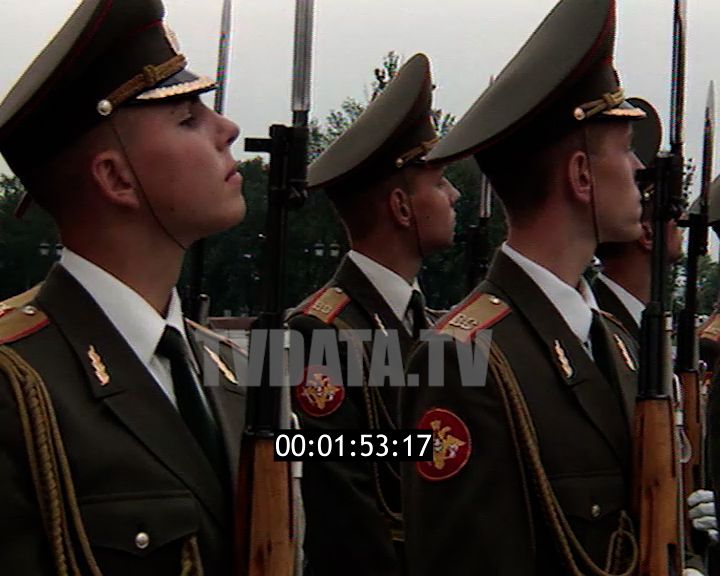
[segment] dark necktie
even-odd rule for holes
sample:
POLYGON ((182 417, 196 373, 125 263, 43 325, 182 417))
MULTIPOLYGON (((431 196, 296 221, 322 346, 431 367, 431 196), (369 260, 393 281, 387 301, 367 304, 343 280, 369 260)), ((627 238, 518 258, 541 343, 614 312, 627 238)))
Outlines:
POLYGON ((412 321, 412 335, 413 339, 418 339, 420 335, 420 331, 429 327, 429 323, 425 314, 425 301, 421 292, 413 289, 408 308, 410 312, 412 321))
POLYGON ((168 359, 171 367, 171 372, 178 411, 218 475, 223 481, 227 480, 229 471, 227 466, 222 439, 220 435, 215 422, 203 398, 198 381, 193 372, 185 342, 177 329, 167 326, 156 349, 157 354, 168 359))

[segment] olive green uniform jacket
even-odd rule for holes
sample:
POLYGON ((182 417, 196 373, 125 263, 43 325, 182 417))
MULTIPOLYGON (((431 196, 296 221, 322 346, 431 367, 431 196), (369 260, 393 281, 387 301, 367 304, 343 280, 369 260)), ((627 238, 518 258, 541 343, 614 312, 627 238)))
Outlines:
POLYGON ((616 323, 600 316, 605 352, 594 349, 595 359, 608 356, 606 378, 543 292, 518 265, 500 251, 496 256, 486 281, 435 325, 437 331, 454 335, 455 339, 444 345, 444 386, 428 383, 428 344, 420 345, 409 361, 408 372, 420 375, 420 387, 402 392, 401 427, 416 427, 424 415, 437 420, 440 433, 436 437, 437 462, 402 465, 408 572, 414 576, 434 576, 438 574, 513 576, 567 573, 542 512, 516 429, 510 425, 510 413, 500 380, 489 371, 485 386, 462 386, 456 342, 480 328, 492 329, 492 342, 505 355, 528 406, 539 446, 539 454, 555 494, 579 542, 596 562, 603 567, 611 535, 618 526, 620 513, 630 509, 632 444, 629 413, 625 397, 635 398, 637 361, 630 336, 616 323), (455 452, 447 452, 438 440, 455 437, 455 452))
MULTIPOLYGON (((179 414, 148 371, 87 292, 59 265, 50 273, 29 309, 7 310, 0 320, 0 340, 22 356, 41 375, 52 401, 72 473, 79 509, 92 550, 103 576, 179 576, 181 549, 188 538, 196 534, 206 575, 229 574, 233 528, 233 502, 229 480, 221 482, 179 414), (18 333, 11 324, 24 326, 18 333)), ((0 528, 0 570, 5 574, 38 576, 56 574, 38 506, 15 399, 4 373, 0 371, 0 528)), ((236 466, 244 407, 244 393, 220 374, 217 387, 206 389, 207 398, 221 429, 230 461, 236 466)), ((196 355, 200 367, 207 362, 196 355)))
MULTIPOLYGON (((305 462, 303 466, 302 492, 307 519, 305 549, 312 576, 397 576, 403 573, 401 507, 399 469, 392 463, 346 462, 305 462)), ((328 284, 298 307, 289 320, 290 327, 303 335, 308 353, 313 331, 342 329, 394 331, 398 334, 401 355, 404 359, 412 348, 413 340, 376 288, 355 264, 346 256, 328 284)), ((349 429, 386 429, 396 426, 399 388, 387 386, 387 382, 381 387, 347 387, 341 404, 329 414, 316 416, 309 415, 295 400, 295 409, 299 416, 302 428, 320 430, 349 429)), ((352 347, 353 353, 365 356, 361 359, 366 380, 372 343, 352 347)), ((344 344, 340 349, 340 362, 344 372, 347 364, 344 344)))

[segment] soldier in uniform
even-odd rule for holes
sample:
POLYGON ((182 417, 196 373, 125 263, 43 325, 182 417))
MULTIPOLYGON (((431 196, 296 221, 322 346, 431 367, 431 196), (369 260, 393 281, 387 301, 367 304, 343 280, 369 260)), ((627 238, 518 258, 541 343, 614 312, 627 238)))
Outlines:
MULTIPOLYGON (((51 270, 39 290, 5 302, 0 311, 0 431, 0 565, 5 574, 79 574, 128 575, 229 574, 233 528, 231 478, 237 457, 243 403, 226 365, 219 359, 201 355, 193 339, 188 338, 175 286, 185 251, 195 240, 240 222, 245 212, 242 183, 229 147, 239 134, 236 125, 204 106, 198 94, 214 87, 212 80, 191 73, 170 32, 164 26, 161 0, 84 0, 0 104, 0 151, 28 191, 28 198, 54 216, 65 248, 60 263, 51 270), (209 365, 216 372, 215 387, 203 390, 201 370, 207 378, 209 365)), ((204 336, 205 350, 216 347, 204 336)))
POLYGON ((433 342, 420 344, 408 363, 408 373, 419 375, 419 387, 403 389, 400 427, 433 430, 433 460, 403 465, 403 486, 408 567, 412 576, 481 574, 512 575, 583 573, 624 573, 636 559, 631 517, 632 423, 638 364, 633 341, 621 325, 599 311, 583 275, 600 241, 630 242, 641 236, 641 201, 634 174, 643 167, 632 149, 632 120, 646 115, 625 101, 614 66, 615 8, 613 0, 561 0, 491 85, 428 156, 427 161, 445 163, 472 153, 503 203, 508 219, 508 237, 497 253, 485 281, 435 325, 436 333, 446 338, 442 382, 430 381, 433 342), (485 381, 464 368, 467 348, 490 357, 485 381), (484 330, 491 330, 491 345, 484 339, 475 339, 484 330))
MULTIPOLYGON (((396 76, 349 129, 309 166, 309 189, 324 187, 345 227, 352 247, 327 285, 300 305, 290 318, 290 327, 303 335, 308 350, 313 334, 323 330, 362 329, 397 335, 402 356, 407 355, 420 329, 426 328, 431 321, 416 279, 423 257, 451 245, 455 220, 454 205, 460 194, 443 176, 443 166, 426 167, 422 158, 437 140, 431 117, 432 86, 428 58, 417 53, 398 72, 396 76)), ((399 470, 385 463, 349 462, 305 462, 303 472, 303 495, 307 518, 306 553, 312 576, 358 575, 397 576, 403 573, 399 470)), ((318 376, 312 365, 307 368, 307 378, 294 389, 295 408, 304 429, 387 429, 396 427, 398 388, 366 385, 372 344, 355 342, 351 353, 362 359, 363 387, 346 387, 330 378, 318 376), (323 378, 319 387, 315 378, 323 378)), ((347 356, 339 358, 345 372, 347 356)))
MULTIPOLYGON (((653 240, 653 211, 652 196, 654 188, 654 160, 657 155, 662 137, 662 127, 658 113, 650 103, 640 98, 631 98, 627 101, 644 111, 647 117, 634 123, 633 145, 636 154, 647 169, 638 173, 638 184, 643 196, 642 235, 637 241, 622 243, 605 243, 598 246, 596 253, 602 263, 602 270, 593 283, 592 289, 600 309, 610 314, 621 323, 636 341, 640 343, 640 331, 642 315, 651 295, 651 275, 653 240)), ((688 501, 690 508, 689 513, 693 526, 701 533, 708 531, 712 540, 715 523, 713 493, 708 490, 697 490, 690 495, 688 501)), ((683 256, 683 235, 678 223, 682 208, 677 206, 673 218, 666 223, 666 264, 671 265, 677 263, 683 256)), ((699 534, 693 537, 698 546, 703 546, 706 539, 699 534)), ((696 563, 696 558, 688 556, 689 561, 696 563)))
MULTIPOLYGON (((659 149, 662 136, 661 122, 656 110, 649 102, 639 98, 630 98, 628 102, 646 112, 647 117, 634 124, 633 145, 636 155, 648 169, 638 173, 638 185, 643 193, 642 234, 638 240, 625 243, 602 243, 595 252, 602 262, 602 271, 593 282, 593 291, 600 309, 611 314, 618 319, 631 335, 638 341, 642 313, 650 297, 652 243, 653 239, 651 198, 654 176, 650 168, 659 149)), ((682 257, 683 236, 675 218, 666 224, 667 263, 672 265, 682 257)))

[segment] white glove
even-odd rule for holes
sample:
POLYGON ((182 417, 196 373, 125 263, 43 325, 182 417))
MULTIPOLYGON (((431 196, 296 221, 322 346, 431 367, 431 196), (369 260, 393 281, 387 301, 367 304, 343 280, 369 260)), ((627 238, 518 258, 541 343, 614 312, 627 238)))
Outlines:
POLYGON ((693 528, 697 530, 706 532, 711 540, 717 544, 719 537, 716 515, 714 493, 708 490, 697 490, 688 497, 688 505, 690 506, 689 515, 693 528))
POLYGON ((703 573, 698 570, 694 568, 687 568, 683 570, 683 576, 704 576, 703 573))

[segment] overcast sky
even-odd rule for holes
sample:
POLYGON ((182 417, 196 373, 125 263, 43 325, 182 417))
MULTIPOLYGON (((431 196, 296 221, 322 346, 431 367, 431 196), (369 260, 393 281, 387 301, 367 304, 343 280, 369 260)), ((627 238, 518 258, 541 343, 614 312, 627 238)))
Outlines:
MULTIPOLYGON (((435 104, 460 117, 486 86, 490 75, 498 73, 554 4, 554 0, 315 0, 315 27, 312 96, 312 116, 322 119, 348 95, 364 101, 370 88, 371 72, 390 49, 407 58, 421 50, 431 58, 435 85, 435 104)), ((294 0, 234 0, 233 7, 232 45, 226 114, 239 124, 244 136, 264 136, 270 123, 289 121, 294 0)), ((672 16, 673 0, 618 0, 618 39, 615 61, 628 95, 642 96, 654 103, 667 123, 669 105, 672 16)), ((0 20, 3 32, 0 38, 0 95, 4 95, 77 4, 77 0, 0 0, 0 20)), ((717 0, 688 0, 688 67, 686 123, 686 154, 700 160, 703 115, 709 80, 718 80, 720 4, 717 0)), ((169 24, 176 32, 194 71, 214 75, 222 0, 166 0, 169 24)), ((720 166, 720 146, 716 146, 715 174, 720 166)), ((236 156, 241 157, 241 144, 235 145, 236 156)), ((7 171, 6 166, 0 162, 0 171, 7 171)))

